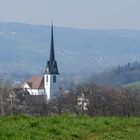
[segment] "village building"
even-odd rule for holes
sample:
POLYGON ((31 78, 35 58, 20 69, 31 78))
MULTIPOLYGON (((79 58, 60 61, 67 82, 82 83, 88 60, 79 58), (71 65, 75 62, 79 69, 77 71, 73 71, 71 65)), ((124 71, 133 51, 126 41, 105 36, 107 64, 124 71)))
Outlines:
POLYGON ((85 96, 82 92, 82 95, 77 97, 77 104, 80 109, 84 111, 87 111, 88 110, 89 100, 86 96, 85 98, 85 96))
POLYGON ((46 66, 45 71, 43 76, 36 76, 32 77, 28 80, 23 83, 23 89, 29 93, 31 95, 46 95, 48 101, 49 100, 53 98, 53 97, 57 96, 59 90, 58 77, 59 74, 58 69, 57 62, 55 58, 54 43, 53 29, 53 25, 52 24, 51 31, 51 39, 50 52, 50 56, 46 66))

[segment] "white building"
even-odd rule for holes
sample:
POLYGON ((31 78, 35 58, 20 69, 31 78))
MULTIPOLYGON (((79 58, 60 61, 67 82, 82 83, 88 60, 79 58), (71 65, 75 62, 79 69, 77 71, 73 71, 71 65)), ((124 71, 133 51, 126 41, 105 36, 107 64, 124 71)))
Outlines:
POLYGON ((45 95, 47 96, 47 100, 49 100, 58 94, 58 88, 59 90, 58 83, 58 79, 57 79, 59 74, 57 65, 57 61, 55 59, 54 45, 53 32, 53 26, 52 24, 51 31, 51 42, 50 53, 50 57, 48 61, 47 60, 47 64, 44 75, 42 77, 38 76, 35 76, 28 80, 24 82, 23 87, 24 90, 28 91, 30 95, 45 95))
POLYGON ((35 76, 31 78, 23 83, 23 89, 29 92, 30 95, 45 95, 44 84, 44 79, 42 75, 42 77, 40 76, 35 76))
POLYGON ((89 98, 88 100, 82 92, 82 95, 80 96, 78 96, 77 100, 77 104, 79 107, 81 109, 85 111, 89 110, 88 109, 89 102, 89 98))

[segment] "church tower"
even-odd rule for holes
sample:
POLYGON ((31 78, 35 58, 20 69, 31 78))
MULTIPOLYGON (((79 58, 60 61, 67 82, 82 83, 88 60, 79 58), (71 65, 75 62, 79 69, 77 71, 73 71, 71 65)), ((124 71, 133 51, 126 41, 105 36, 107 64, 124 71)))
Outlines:
POLYGON ((44 84, 45 92, 47 96, 47 100, 53 99, 51 98, 55 96, 58 94, 58 88, 59 90, 58 83, 58 76, 59 74, 57 65, 57 61, 55 59, 54 43, 53 30, 53 24, 51 27, 51 38, 50 53, 50 57, 48 61, 47 60, 47 65, 45 70, 44 79, 44 84))

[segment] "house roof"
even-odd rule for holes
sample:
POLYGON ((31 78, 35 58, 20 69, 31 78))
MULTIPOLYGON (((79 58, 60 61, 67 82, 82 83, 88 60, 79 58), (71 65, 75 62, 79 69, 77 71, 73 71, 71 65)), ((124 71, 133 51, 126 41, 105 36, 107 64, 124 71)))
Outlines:
POLYGON ((44 77, 42 76, 33 76, 33 77, 26 81, 26 82, 29 86, 31 89, 43 89, 44 87, 44 77))

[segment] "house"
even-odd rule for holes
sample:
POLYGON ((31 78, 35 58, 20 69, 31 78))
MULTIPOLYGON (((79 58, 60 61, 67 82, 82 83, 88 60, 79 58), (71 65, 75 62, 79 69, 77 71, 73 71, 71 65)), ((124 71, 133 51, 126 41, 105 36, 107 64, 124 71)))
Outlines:
POLYGON ((88 109, 89 102, 89 98, 88 100, 82 92, 82 95, 80 96, 78 96, 77 100, 77 104, 79 108, 85 111, 89 110, 88 109))
POLYGON ((39 76, 34 76, 32 77, 28 80, 25 82, 24 81, 23 88, 24 90, 28 91, 30 95, 45 95, 44 86, 44 77, 42 76, 43 77, 39 76))
POLYGON ((28 91, 30 95, 45 95, 47 96, 47 100, 49 100, 56 96, 58 93, 59 88, 58 85, 58 76, 59 74, 58 69, 57 62, 55 58, 54 43, 53 29, 53 25, 52 24, 51 31, 51 39, 50 54, 49 61, 48 59, 44 75, 42 76, 36 76, 32 77, 28 80, 24 82, 22 87, 23 87, 24 90, 28 91))

